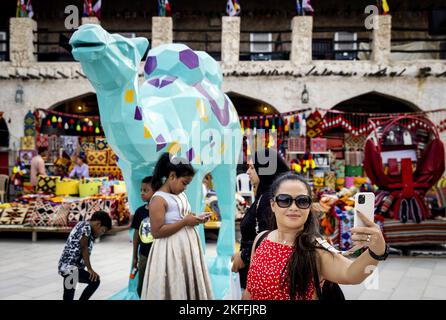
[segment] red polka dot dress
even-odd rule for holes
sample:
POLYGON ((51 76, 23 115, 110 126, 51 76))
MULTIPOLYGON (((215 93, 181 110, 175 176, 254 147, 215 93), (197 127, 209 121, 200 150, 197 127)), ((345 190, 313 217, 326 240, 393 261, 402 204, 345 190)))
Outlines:
MULTIPOLYGON (((286 275, 286 271, 282 272, 293 250, 292 246, 289 246, 271 241, 266 237, 259 245, 251 262, 249 269, 246 289, 250 294, 252 300, 290 300, 288 282, 283 285, 283 280, 286 275)), ((312 281, 308 290, 303 298, 299 297, 298 300, 313 300, 314 292, 314 285, 312 281)))

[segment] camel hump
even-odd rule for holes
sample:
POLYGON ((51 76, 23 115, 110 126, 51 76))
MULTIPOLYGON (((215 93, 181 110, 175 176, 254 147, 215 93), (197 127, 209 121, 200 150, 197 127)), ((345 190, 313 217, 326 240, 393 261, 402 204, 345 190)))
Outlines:
POLYGON ((201 51, 195 51, 183 44, 165 44, 150 50, 147 56, 144 68, 145 78, 148 79, 156 77, 168 76, 178 78, 182 80, 189 85, 193 85, 206 79, 221 89, 222 77, 221 69, 218 63, 208 53, 201 51))

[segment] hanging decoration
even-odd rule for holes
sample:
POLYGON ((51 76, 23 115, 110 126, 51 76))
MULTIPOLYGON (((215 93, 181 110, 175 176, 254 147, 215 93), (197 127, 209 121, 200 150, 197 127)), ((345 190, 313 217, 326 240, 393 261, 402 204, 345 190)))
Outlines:
POLYGON ((51 110, 38 109, 33 113, 36 114, 44 113, 44 125, 49 126, 63 130, 68 130, 86 133, 89 132, 97 135, 102 134, 102 130, 99 124, 100 116, 88 116, 88 118, 84 116, 73 114, 64 113, 51 110))
POLYGON ((24 129, 25 136, 35 136, 36 134, 36 118, 34 114, 33 114, 30 110, 26 115, 24 119, 24 125, 25 131, 24 129))

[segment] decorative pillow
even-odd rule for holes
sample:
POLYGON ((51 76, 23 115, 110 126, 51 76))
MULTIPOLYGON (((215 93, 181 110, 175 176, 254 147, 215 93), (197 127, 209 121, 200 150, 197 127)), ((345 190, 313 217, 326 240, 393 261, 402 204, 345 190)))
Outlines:
POLYGON ((13 225, 19 225, 23 224, 26 214, 28 210, 27 208, 15 207, 11 207, 3 210, 1 214, 0 220, 0 224, 13 225))
POLYGON ((105 151, 87 151, 87 161, 88 165, 92 165, 105 166, 107 165, 107 151, 103 150, 105 151))
POLYGON ((79 222, 85 220, 86 213, 87 203, 86 201, 75 201, 70 203, 70 208, 68 216, 68 226, 73 227, 79 222))
POLYGON ((25 136, 20 138, 20 149, 25 150, 35 150, 35 137, 33 136, 25 136))
POLYGON ((89 166, 89 173, 90 177, 97 177, 108 176, 109 170, 110 167, 106 166, 89 166))
POLYGON ((91 142, 85 141, 80 143, 80 148, 82 152, 87 153, 90 151, 95 151, 96 149, 96 144, 91 142))
POLYGON ((34 210, 35 206, 35 202, 28 206, 27 209, 26 215, 24 220, 23 225, 27 226, 31 226, 32 224, 33 219, 35 211, 34 210))
POLYGON ((118 157, 111 148, 110 150, 109 148, 108 153, 108 165, 111 166, 115 166, 117 165, 118 157))
POLYGON ((38 182, 36 187, 36 191, 38 192, 51 193, 55 193, 56 189, 56 185, 57 181, 60 181, 60 176, 40 176, 39 174, 38 178, 38 182))
POLYGON ((68 216, 70 212, 70 203, 64 203, 59 206, 58 207, 57 211, 54 213, 53 217, 50 222, 51 226, 60 227, 64 227, 68 226, 68 216))
POLYGON ((95 198, 97 199, 91 199, 87 201, 86 217, 85 218, 86 220, 90 220, 93 214, 98 211, 104 211, 108 213, 113 220, 114 211, 116 207, 115 202, 115 201, 107 199, 99 198, 95 198))
POLYGON ((104 150, 109 148, 107 141, 105 137, 96 137, 96 150, 104 150))
POLYGON ((36 144, 37 148, 48 148, 49 145, 48 140, 48 135, 44 134, 37 134, 36 137, 36 144))
POLYGON ((109 166, 108 169, 108 173, 109 177, 110 177, 117 180, 121 180, 123 179, 121 170, 120 169, 118 166, 109 166))
POLYGON ((51 226, 52 218, 53 220, 54 215, 60 206, 61 205, 56 205, 50 202, 36 202, 35 206, 34 207, 34 212, 31 223, 33 226, 37 226, 42 227, 51 226))
POLYGON ((24 163, 26 165, 30 165, 31 163, 31 161, 34 155, 34 150, 20 150, 19 152, 19 156, 20 162, 24 163))

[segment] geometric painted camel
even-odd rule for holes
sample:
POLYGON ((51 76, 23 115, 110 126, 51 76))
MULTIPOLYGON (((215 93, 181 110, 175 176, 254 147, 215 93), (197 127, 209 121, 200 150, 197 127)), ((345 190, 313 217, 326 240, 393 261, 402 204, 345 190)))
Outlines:
MULTIPOLYGON (((213 179, 219 202, 222 220, 217 245, 217 256, 209 268, 215 298, 222 299, 229 291, 231 258, 234 252, 235 229, 234 225, 236 173, 242 139, 238 115, 231 101, 222 90, 222 74, 219 64, 205 52, 192 50, 183 44, 162 45, 149 51, 144 67, 144 80, 142 84, 138 84, 138 69, 141 60, 149 45, 146 38, 126 38, 118 34, 110 34, 98 25, 87 24, 79 27, 70 40, 73 57, 81 63, 82 69, 95 89, 97 95, 101 122, 107 141, 119 158, 118 164, 122 171, 127 188, 131 211, 142 205, 139 192, 142 178, 151 174, 161 153, 168 152, 173 156, 172 161, 188 160, 197 171, 186 192, 193 212, 200 214, 203 208, 202 191, 202 179, 208 173, 212 173, 213 179)), ((204 230, 199 226, 200 236, 204 245, 204 230)))

